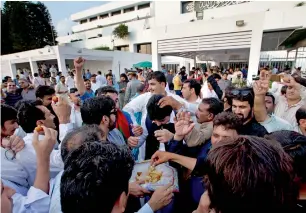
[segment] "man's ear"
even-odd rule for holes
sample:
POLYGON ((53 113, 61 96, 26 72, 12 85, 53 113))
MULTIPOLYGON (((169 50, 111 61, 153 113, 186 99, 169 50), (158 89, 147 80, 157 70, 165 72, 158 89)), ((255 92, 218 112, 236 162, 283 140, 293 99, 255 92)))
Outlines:
POLYGON ((44 125, 44 121, 43 120, 39 120, 37 121, 36 122, 36 126, 39 126, 44 125))
POLYGON ((119 213, 123 212, 121 213, 125 212, 127 201, 128 197, 125 192, 122 192, 121 195, 120 195, 115 203, 114 208, 113 206, 113 210, 116 210, 113 212, 121 212, 119 213))

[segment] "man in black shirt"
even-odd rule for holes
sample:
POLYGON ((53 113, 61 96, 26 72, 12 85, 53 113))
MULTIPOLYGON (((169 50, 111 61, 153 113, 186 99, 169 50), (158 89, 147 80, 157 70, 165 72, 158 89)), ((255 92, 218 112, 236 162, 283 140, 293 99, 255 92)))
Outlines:
POLYGON ((232 99, 232 112, 236 114, 238 116, 243 120, 243 124, 242 128, 237 131, 241 135, 251 135, 255 136, 262 137, 266 134, 268 134, 267 130, 260 124, 256 121, 253 114, 254 98, 254 94, 252 88, 238 88, 240 89, 235 88, 230 91, 230 92, 232 99))

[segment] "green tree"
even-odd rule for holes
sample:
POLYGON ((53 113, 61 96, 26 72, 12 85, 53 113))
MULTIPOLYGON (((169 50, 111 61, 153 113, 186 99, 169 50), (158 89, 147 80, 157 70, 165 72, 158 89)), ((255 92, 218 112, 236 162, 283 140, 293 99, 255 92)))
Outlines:
POLYGON ((23 51, 39 48, 41 48, 47 45, 52 45, 56 44, 55 39, 57 34, 51 21, 52 21, 48 10, 43 3, 39 2, 35 3, 27 1, 23 2, 15 1, 6 1, 3 6, 3 10, 1 12, 2 23, 1 26, 2 35, 1 44, 1 54, 6 54, 23 51))

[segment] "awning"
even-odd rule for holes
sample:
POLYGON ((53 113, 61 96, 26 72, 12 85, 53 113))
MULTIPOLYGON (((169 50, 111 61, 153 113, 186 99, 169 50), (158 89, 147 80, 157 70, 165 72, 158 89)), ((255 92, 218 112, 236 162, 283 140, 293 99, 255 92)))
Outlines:
POLYGON ((279 44, 279 48, 280 46, 284 46, 287 49, 296 49, 302 47, 306 47, 306 28, 300 28, 295 30, 283 41, 279 44))
POLYGON ((138 63, 133 65, 133 67, 142 68, 147 68, 145 67, 152 68, 152 63, 148 61, 142 61, 144 62, 140 62, 138 63))

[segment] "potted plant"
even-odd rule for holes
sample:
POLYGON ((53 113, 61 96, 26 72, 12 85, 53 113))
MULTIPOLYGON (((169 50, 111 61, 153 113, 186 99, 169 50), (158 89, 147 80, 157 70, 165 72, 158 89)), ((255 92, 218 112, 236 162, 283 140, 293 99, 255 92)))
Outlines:
POLYGON ((128 26, 124 24, 120 24, 120 25, 116 27, 113 31, 113 35, 117 38, 124 39, 128 36, 129 32, 128 31, 128 26))

